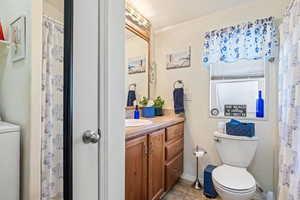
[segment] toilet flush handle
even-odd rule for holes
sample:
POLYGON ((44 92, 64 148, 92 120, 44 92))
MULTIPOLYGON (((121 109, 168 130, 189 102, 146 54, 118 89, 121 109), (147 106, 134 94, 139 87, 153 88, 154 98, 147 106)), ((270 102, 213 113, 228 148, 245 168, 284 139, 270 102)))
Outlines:
POLYGON ((218 138, 214 138, 214 141, 218 143, 220 143, 222 141, 218 138))

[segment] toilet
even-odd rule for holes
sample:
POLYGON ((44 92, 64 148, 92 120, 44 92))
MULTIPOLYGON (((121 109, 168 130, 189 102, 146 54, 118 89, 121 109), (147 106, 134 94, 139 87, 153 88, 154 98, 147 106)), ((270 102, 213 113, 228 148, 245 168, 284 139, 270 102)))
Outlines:
POLYGON ((256 182, 254 178, 247 170, 247 168, 250 164, 254 157, 257 147, 258 141, 258 137, 246 137, 227 135, 227 134, 215 132, 214 135, 215 144, 220 157, 223 164, 214 169, 212 175, 213 183, 218 194, 221 196, 222 200, 251 200, 254 195, 256 191, 256 182))

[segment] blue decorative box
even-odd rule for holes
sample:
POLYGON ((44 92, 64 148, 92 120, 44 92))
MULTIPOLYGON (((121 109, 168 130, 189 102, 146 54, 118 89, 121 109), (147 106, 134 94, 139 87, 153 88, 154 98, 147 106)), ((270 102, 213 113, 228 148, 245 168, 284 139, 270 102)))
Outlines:
POLYGON ((232 120, 226 123, 226 133, 230 135, 239 136, 244 136, 251 137, 255 136, 255 124, 253 123, 245 123, 235 120, 232 119, 232 120))
POLYGON ((203 192, 206 197, 211 198, 215 198, 217 197, 217 193, 214 187, 212 179, 212 172, 216 167, 217 166, 209 165, 205 168, 204 173, 204 188, 203 192))
POLYGON ((155 117, 155 108, 153 107, 143 107, 142 109, 143 113, 143 117, 147 118, 151 118, 155 117))

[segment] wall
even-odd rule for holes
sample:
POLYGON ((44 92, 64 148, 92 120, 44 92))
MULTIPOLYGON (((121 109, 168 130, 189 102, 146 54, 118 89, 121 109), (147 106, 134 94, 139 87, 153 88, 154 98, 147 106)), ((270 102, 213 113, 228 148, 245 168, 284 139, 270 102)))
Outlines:
POLYGON ((30 116, 30 83, 31 61, 31 11, 31 0, 1 0, 0 14, 3 24, 7 24, 16 17, 20 15, 27 14, 27 52, 26 59, 13 63, 8 56, 7 60, 2 60, 0 63, 0 113, 4 120, 21 126, 21 190, 23 198, 28 195, 29 186, 28 182, 29 174, 29 148, 30 132, 29 128, 30 116))
POLYGON ((64 1, 62 0, 44 0, 43 9, 43 14, 52 18, 62 23, 63 23, 64 19, 64 1))
MULTIPOLYGON (((207 150, 208 154, 202 162, 206 165, 207 163, 220 164, 220 163, 213 139, 213 133, 217 128, 217 123, 222 120, 213 119, 208 117, 209 103, 209 71, 202 66, 202 50, 204 33, 211 30, 218 29, 223 27, 270 16, 274 16, 277 18, 282 18, 285 7, 286 8, 288 0, 263 0, 255 0, 255 1, 236 7, 219 11, 197 19, 156 31, 155 38, 155 60, 157 64, 157 73, 156 96, 159 95, 166 99, 166 107, 173 108, 172 91, 173 83, 177 80, 183 80, 185 85, 186 93, 189 93, 191 101, 186 101, 185 153, 184 168, 184 173, 183 177, 193 180, 195 177, 195 159, 192 154, 194 146, 198 144, 207 150), (192 49, 192 64, 191 68, 170 70, 166 70, 166 54, 177 49, 183 49, 190 45, 192 49)), ((277 77, 277 69, 278 65, 275 63, 270 68, 270 74, 271 78, 270 87, 270 96, 269 119, 265 121, 256 121, 256 133, 259 138, 259 144, 256 156, 249 169, 254 175, 258 182, 262 185, 265 190, 272 190, 277 177, 273 178, 274 168, 276 158, 274 158, 274 148, 276 147, 278 134, 276 118, 277 120, 277 87, 276 83, 277 77)))

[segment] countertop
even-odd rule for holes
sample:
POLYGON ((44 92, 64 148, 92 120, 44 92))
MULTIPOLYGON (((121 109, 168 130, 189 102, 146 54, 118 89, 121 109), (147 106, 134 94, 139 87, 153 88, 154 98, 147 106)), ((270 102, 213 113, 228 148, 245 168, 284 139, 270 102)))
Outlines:
POLYGON ((129 127, 125 128, 126 138, 126 140, 129 140, 137 137, 142 136, 155 131, 158 130, 180 123, 185 121, 184 117, 178 115, 170 114, 172 115, 167 115, 159 117, 151 118, 145 118, 148 120, 152 121, 153 123, 149 125, 134 127, 129 127))

